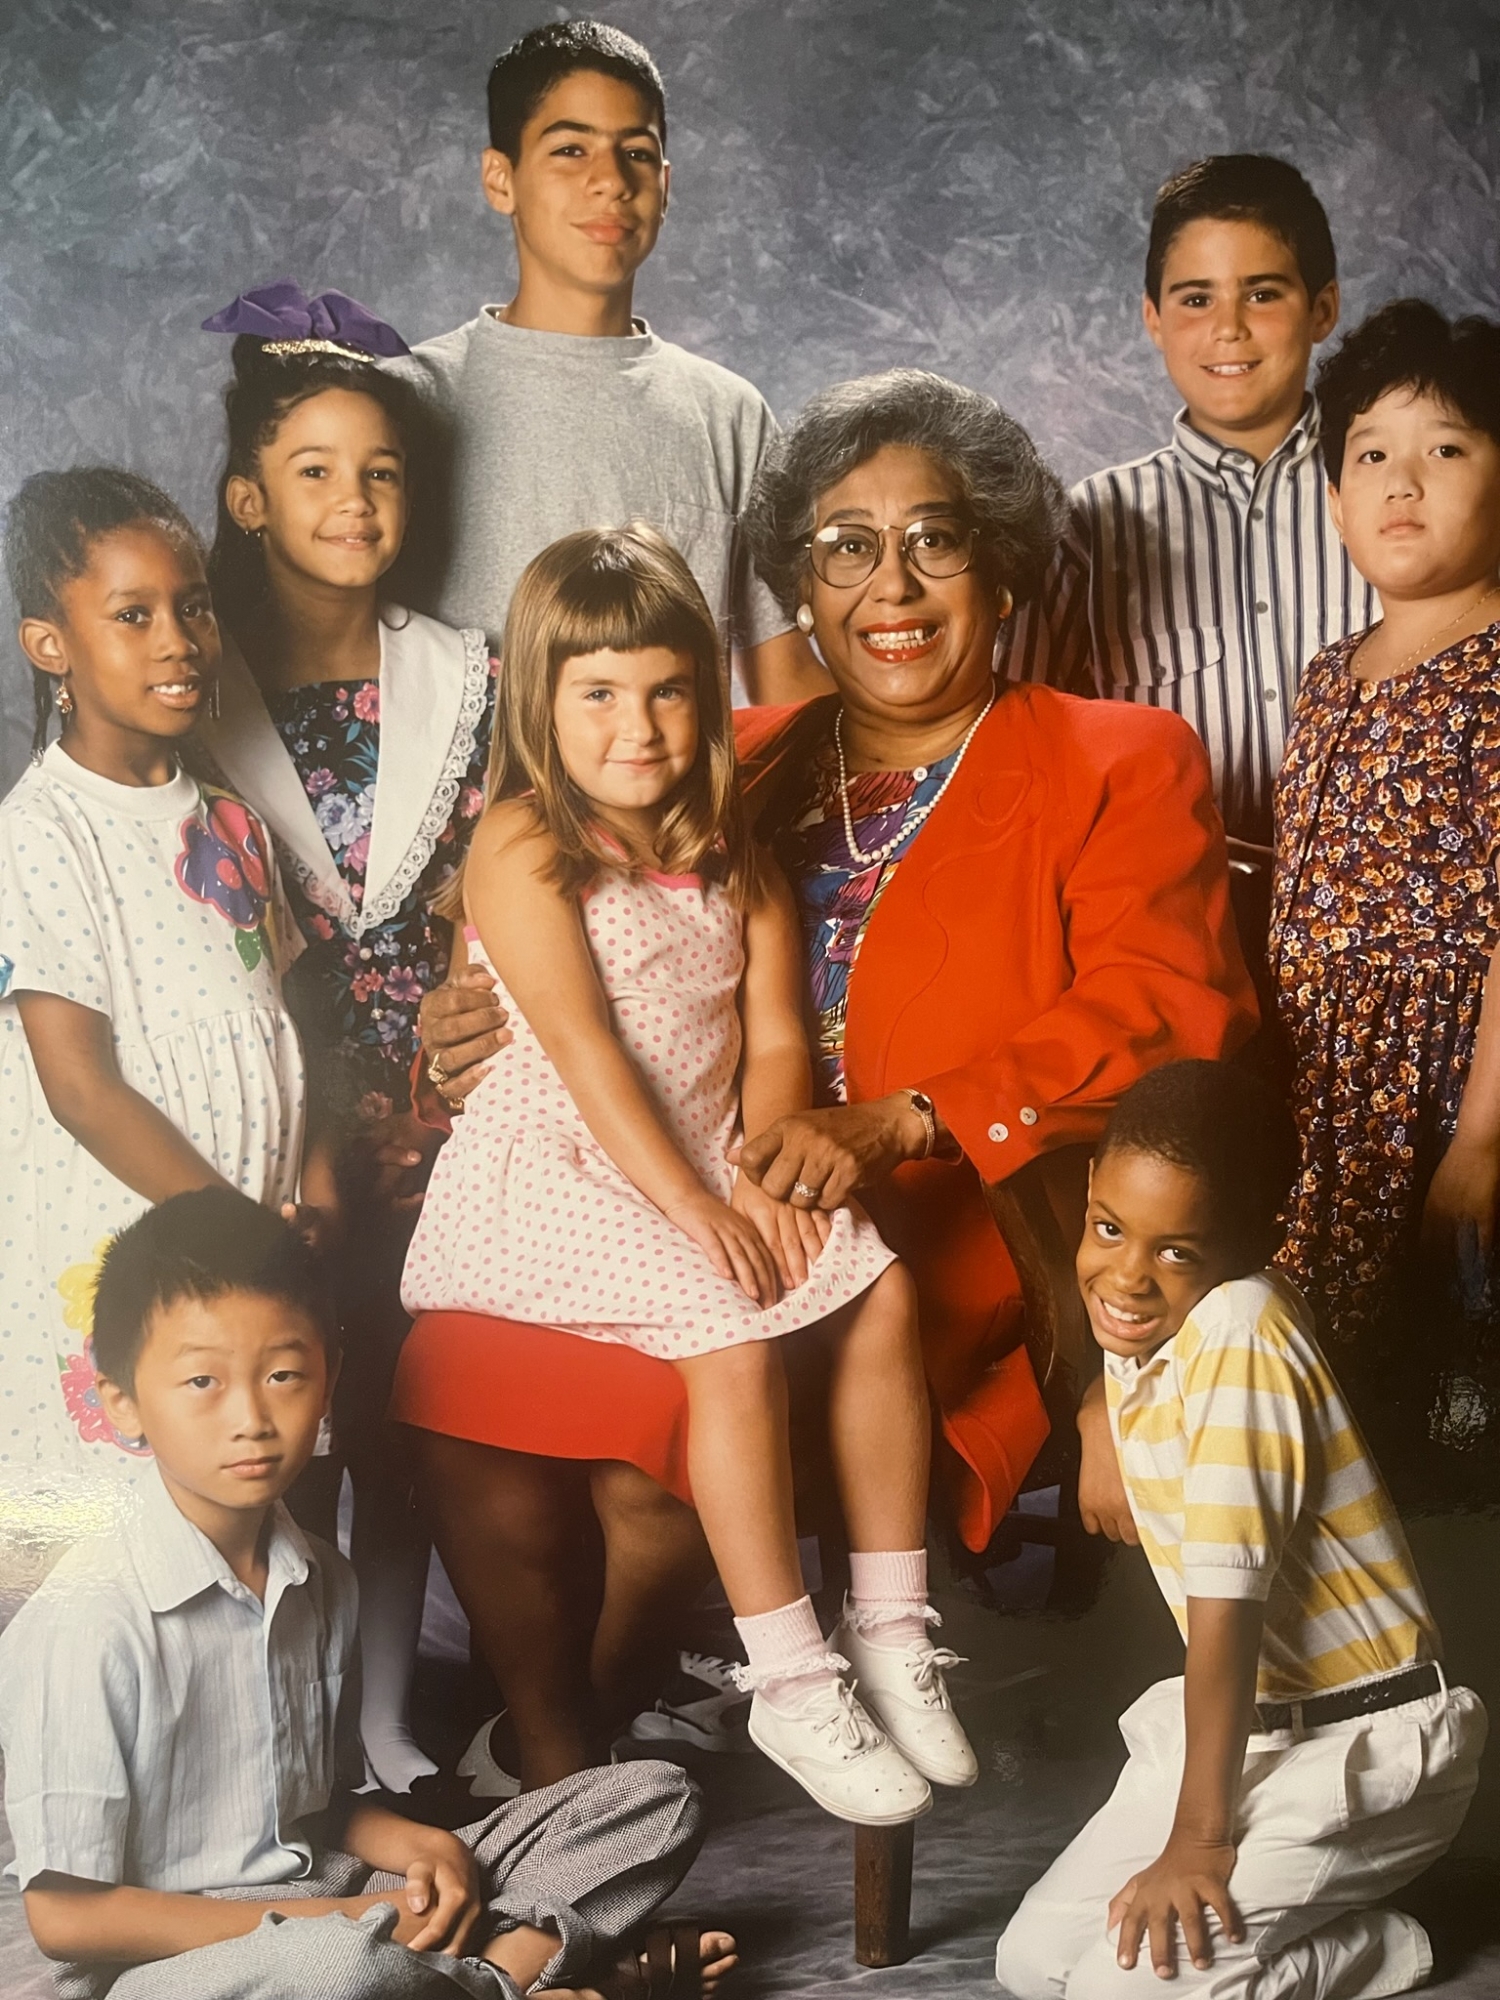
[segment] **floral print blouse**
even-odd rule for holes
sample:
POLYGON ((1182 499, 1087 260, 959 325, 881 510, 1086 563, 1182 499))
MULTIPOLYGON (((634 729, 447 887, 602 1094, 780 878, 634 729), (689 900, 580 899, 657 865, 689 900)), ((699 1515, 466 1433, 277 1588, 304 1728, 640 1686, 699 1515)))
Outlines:
POLYGON ((814 757, 802 806, 776 844, 777 857, 788 874, 801 919, 814 1018, 814 1057, 818 1102, 845 1103, 844 1041, 849 981, 874 909, 925 817, 913 817, 938 796, 959 751, 926 767, 854 774, 849 781, 849 806, 857 843, 865 853, 875 852, 902 832, 900 842, 885 860, 862 865, 850 855, 844 821, 836 751, 829 742, 814 757))
MULTIPOLYGON (((363 1073, 404 1101, 404 1080, 418 1049, 417 1015, 422 995, 447 977, 451 926, 431 911, 431 903, 460 861, 483 804, 497 662, 491 661, 490 695, 448 823, 438 837, 429 863, 392 918, 353 939, 312 902, 288 870, 287 890, 307 947, 287 979, 288 998, 311 1053, 338 1049, 363 1055, 363 1073)), ((364 894, 380 747, 380 682, 373 680, 312 683, 267 696, 267 709, 292 760, 353 903, 359 907, 364 894)))

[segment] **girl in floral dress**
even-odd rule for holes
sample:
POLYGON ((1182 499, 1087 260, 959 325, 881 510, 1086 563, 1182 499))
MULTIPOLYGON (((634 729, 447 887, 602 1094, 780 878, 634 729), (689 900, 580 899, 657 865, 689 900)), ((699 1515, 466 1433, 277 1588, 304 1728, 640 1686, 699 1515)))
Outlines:
POLYGON ((38 704, 34 762, 0 806, 0 1478, 9 1567, 32 1556, 108 1516, 149 1453, 111 1428, 95 1391, 89 1332, 96 1267, 109 1238, 151 1204, 200 1185, 230 1185, 259 1202, 281 1206, 296 1194, 304 1072, 295 1029, 282 1004, 277 973, 273 862, 265 829, 237 798, 195 779, 179 763, 179 750, 211 695, 220 647, 199 545, 185 518, 160 490, 127 473, 105 468, 38 474, 24 484, 8 512, 5 555, 38 704), (53 713, 61 719, 60 740, 46 743, 53 713))
POLYGON ((1424 1431, 1441 1446, 1494 1445, 1497 1408, 1486 1334, 1494 1315, 1491 1272, 1500 1177, 1500 997, 1492 971, 1500 928, 1496 874, 1500 845, 1500 326, 1473 318, 1452 326, 1430 306, 1408 299, 1378 311, 1321 368, 1318 386, 1335 519, 1357 566, 1382 594, 1383 622, 1318 654, 1305 678, 1278 790, 1273 954, 1282 1024, 1290 1041, 1304 1166, 1292 1203, 1286 1261, 1322 1311, 1325 1331, 1366 1423, 1399 1469, 1424 1431))
POLYGON ((436 1768, 411 1737, 406 1714, 429 1553, 403 1475, 400 1434, 384 1420, 395 1360, 408 1325, 398 1300, 401 1262, 435 1135, 411 1117, 408 1084, 422 994, 447 976, 451 927, 432 912, 432 898, 454 868, 481 807, 494 677, 482 633, 459 632, 389 602, 384 585, 405 537, 411 432, 409 391, 375 364, 406 345, 355 302, 333 292, 311 301, 282 283, 241 297, 206 326, 238 335, 227 403, 229 446, 209 575, 226 637, 221 713, 203 734, 214 764, 263 815, 277 844, 305 949, 286 990, 308 1051, 311 1082, 309 1189, 347 1218, 335 1252, 346 1347, 333 1427, 355 1489, 351 1555, 360 1577, 364 1747, 372 1775, 395 1792, 436 1768))

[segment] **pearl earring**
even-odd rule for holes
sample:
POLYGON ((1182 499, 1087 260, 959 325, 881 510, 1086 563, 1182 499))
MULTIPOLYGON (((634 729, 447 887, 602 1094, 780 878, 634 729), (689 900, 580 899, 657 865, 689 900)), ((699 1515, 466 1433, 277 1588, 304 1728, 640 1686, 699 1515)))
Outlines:
POLYGON ((65 719, 71 716, 76 708, 74 698, 64 679, 59 679, 54 692, 54 702, 58 714, 65 719))
POLYGON ((805 635, 811 635, 814 628, 815 619, 811 606, 805 602, 798 606, 795 616, 795 622, 799 630, 805 635))

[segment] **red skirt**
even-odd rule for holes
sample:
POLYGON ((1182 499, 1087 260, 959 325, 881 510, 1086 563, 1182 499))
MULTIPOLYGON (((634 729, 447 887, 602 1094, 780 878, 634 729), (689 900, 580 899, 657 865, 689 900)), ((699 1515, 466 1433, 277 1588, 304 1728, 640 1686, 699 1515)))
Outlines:
POLYGON ((688 1408, 681 1377, 672 1365, 624 1345, 591 1339, 553 1328, 459 1312, 430 1312, 418 1315, 400 1352, 390 1411, 394 1420, 445 1435, 542 1457, 622 1461, 635 1465, 685 1503, 693 1503, 687 1475, 688 1408))

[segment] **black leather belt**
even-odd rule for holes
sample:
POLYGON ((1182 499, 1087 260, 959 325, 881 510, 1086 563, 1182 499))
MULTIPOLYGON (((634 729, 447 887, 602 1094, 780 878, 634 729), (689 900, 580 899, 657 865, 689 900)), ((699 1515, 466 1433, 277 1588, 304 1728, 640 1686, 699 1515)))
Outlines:
POLYGON ((1256 1729, 1262 1733, 1273 1733, 1299 1727, 1303 1730, 1386 1710, 1439 1692, 1443 1684, 1437 1666, 1429 1663, 1343 1690, 1337 1690, 1295 1703, 1256 1704, 1256 1729))

